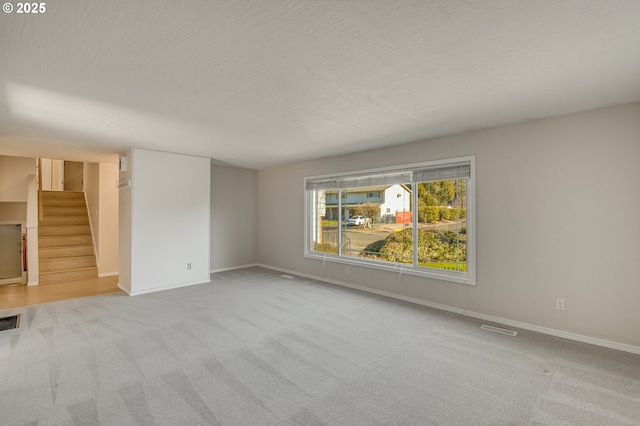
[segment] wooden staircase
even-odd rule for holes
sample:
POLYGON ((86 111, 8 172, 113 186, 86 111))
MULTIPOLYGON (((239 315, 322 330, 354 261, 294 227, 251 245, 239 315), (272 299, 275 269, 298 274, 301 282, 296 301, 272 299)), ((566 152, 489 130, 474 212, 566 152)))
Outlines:
POLYGON ((51 284, 97 278, 97 266, 86 204, 83 192, 42 191, 42 218, 39 222, 38 236, 39 250, 39 284, 51 284))

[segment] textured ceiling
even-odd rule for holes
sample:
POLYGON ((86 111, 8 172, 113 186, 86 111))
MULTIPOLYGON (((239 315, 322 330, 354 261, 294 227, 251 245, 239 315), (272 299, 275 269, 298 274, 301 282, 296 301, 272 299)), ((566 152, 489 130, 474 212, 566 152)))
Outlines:
POLYGON ((207 156, 229 164, 255 168, 408 142, 470 130, 640 100, 640 0, 357 1, 218 1, 46 0, 46 13, 37 15, 1 14, 0 19, 0 154, 39 156, 97 161, 131 146, 207 156))

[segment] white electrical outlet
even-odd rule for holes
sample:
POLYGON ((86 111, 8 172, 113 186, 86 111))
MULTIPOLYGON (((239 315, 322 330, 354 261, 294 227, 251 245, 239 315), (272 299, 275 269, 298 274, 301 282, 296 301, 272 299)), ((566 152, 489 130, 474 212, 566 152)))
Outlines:
POLYGON ((191 263, 188 263, 187 265, 187 269, 191 269, 191 263))
POLYGON ((556 309, 559 310, 564 311, 565 309, 565 299, 558 298, 556 301, 556 309))

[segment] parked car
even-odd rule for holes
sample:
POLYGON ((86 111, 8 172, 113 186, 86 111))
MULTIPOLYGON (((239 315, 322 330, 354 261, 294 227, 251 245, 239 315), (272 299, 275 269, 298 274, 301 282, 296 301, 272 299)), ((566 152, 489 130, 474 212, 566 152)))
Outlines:
POLYGON ((366 225, 371 223, 371 219, 367 218, 362 215, 358 215, 350 218, 347 221, 347 225, 351 225, 358 226, 366 225))

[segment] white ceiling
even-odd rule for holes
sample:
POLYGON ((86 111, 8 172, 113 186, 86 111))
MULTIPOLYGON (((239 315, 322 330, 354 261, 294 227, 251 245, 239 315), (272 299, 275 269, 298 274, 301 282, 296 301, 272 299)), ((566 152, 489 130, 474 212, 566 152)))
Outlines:
POLYGON ((39 156, 97 161, 131 146, 207 156, 232 165, 255 168, 403 143, 470 130, 640 100, 640 0, 349 1, 219 1, 47 0, 44 15, 2 14, 0 22, 0 154, 39 156))

